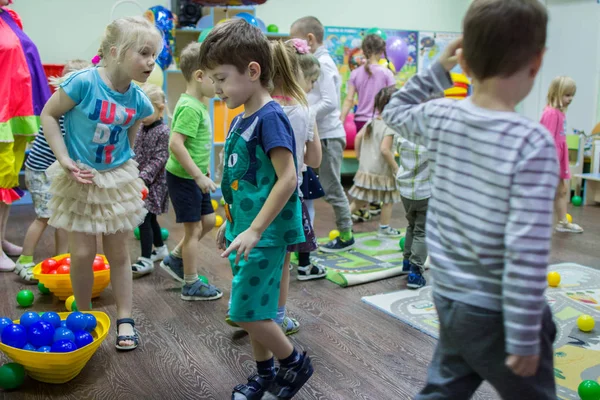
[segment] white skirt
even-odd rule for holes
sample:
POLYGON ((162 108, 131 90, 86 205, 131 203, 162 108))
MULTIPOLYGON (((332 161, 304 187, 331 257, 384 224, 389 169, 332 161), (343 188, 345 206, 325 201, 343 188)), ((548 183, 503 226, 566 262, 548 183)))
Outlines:
POLYGON ((94 171, 93 184, 81 184, 70 178, 66 171, 56 161, 47 169, 46 174, 53 180, 49 190, 52 195, 49 205, 52 215, 48 222, 53 227, 63 229, 69 232, 80 232, 90 234, 112 234, 118 232, 131 231, 142 223, 147 213, 141 193, 145 183, 139 178, 138 164, 133 160, 129 160, 120 166, 114 169, 106 171, 98 171, 82 163, 77 163, 78 168, 94 171))

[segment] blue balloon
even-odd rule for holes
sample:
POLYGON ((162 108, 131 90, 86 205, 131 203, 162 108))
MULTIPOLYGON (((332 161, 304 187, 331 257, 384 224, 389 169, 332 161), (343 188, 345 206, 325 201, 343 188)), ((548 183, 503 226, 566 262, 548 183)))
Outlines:
POLYGON ((172 12, 163 6, 155 6, 148 9, 153 13, 155 26, 163 33, 163 48, 161 52, 158 56, 156 62, 163 70, 167 69, 171 64, 173 60, 173 54, 174 40, 173 33, 175 26, 174 22, 175 18, 172 12))
POLYGON ((91 314, 84 314, 84 316, 86 320, 86 325, 85 330, 89 332, 92 332, 97 326, 97 321, 95 316, 91 314))
POLYGON ((93 338, 90 333, 89 333, 85 331, 76 331, 75 333, 74 331, 75 339, 75 343, 79 349, 93 342, 93 338))
POLYGON ((20 318, 20 324, 26 329, 27 329, 34 323, 40 321, 40 317, 38 313, 30 311, 28 311, 23 314, 20 318))
POLYGON ((210 15, 206 15, 200 19, 196 25, 196 29, 202 30, 213 27, 213 17, 210 15))
POLYGON ((54 334, 53 337, 53 342, 56 342, 62 340, 66 340, 74 342, 75 338, 73 332, 67 328, 65 328, 61 327, 61 328, 56 329, 54 334))
POLYGON ((2 317, 1 319, 0 317, 0 335, 5 327, 13 324, 12 320, 6 317, 2 317))
POLYGON ((37 349, 37 353, 38 352, 48 353, 51 352, 51 347, 49 346, 42 346, 37 349))
POLYGON ((67 328, 74 332, 76 331, 83 330, 86 328, 87 322, 86 318, 84 317, 83 313, 79 312, 73 312, 68 316, 66 320, 67 322, 67 328))
POLYGON ((44 321, 39 321, 31 325, 27 335, 29 343, 37 347, 48 346, 52 344, 55 332, 55 328, 49 323, 44 321))
POLYGON ((41 316, 42 321, 43 321, 50 323, 54 328, 58 328, 61 327, 61 319, 59 315, 55 312, 46 312, 41 316))
POLYGON ((1 335, 1 340, 5 345, 21 349, 26 345, 27 341, 27 334, 25 328, 18 324, 12 324, 4 328, 1 335))
POLYGON ((239 18, 243 19, 250 24, 254 26, 259 27, 259 24, 256 18, 252 15, 248 13, 242 12, 243 13, 239 13, 233 18, 239 18))
POLYGON ((30 351, 35 351, 37 350, 36 347, 28 343, 29 344, 26 344, 23 348, 23 350, 30 351))
POLYGON ((67 352, 71 352, 77 350, 77 346, 76 345, 73 341, 63 339, 55 342, 51 347, 51 352, 63 353, 67 352))

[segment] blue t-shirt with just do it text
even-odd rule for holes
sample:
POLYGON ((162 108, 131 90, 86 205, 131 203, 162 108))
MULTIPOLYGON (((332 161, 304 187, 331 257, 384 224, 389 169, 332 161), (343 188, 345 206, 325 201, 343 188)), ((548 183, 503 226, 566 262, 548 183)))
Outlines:
POLYGON ((111 89, 102 79, 97 68, 93 67, 75 73, 66 79, 60 86, 69 97, 75 102, 76 106, 65 114, 65 142, 70 158, 101 171, 118 167, 130 159, 134 155, 128 139, 127 131, 135 122, 153 114, 154 110, 152 104, 143 91, 135 83, 131 83, 129 89, 124 93, 119 93, 111 89))

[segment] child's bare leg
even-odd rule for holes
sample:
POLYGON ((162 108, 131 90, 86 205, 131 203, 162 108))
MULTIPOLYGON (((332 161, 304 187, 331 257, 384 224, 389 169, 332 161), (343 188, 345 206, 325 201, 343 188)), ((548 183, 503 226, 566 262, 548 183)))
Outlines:
POLYGON ((369 202, 356 199, 355 199, 351 202, 350 207, 351 214, 357 211, 362 209, 368 205, 368 203, 369 202))
POLYGON ((96 234, 97 251, 96 249, 97 254, 104 254, 104 248, 103 235, 99 234, 97 236, 96 234))
POLYGON ((199 220, 198 222, 184 223, 184 235, 181 248, 183 258, 184 278, 187 282, 191 277, 195 278, 190 282, 185 283, 192 283, 197 280, 198 270, 197 270, 200 258, 198 243, 202 236, 203 231, 202 224, 199 220))
POLYGON ((392 214, 393 208, 393 203, 387 203, 382 206, 381 210, 380 219, 380 225, 385 226, 389 226, 391 221, 392 214))
MULTIPOLYGON (((127 231, 108 235, 104 235, 103 239, 106 256, 110 265, 111 284, 116 302, 117 310, 117 319, 127 318, 131 318, 132 314, 132 304, 133 290, 132 285, 133 279, 131 269, 131 262, 128 249, 127 240, 132 231, 127 231)), ((121 324, 118 328, 118 336, 130 336, 134 335, 133 327, 129 324, 121 324)), ((131 340, 119 341, 119 346, 130 346, 135 343, 131 340)))
MULTIPOLYGON (((69 239, 69 243, 71 263, 70 275, 73 291, 77 306, 80 311, 89 311, 94 279, 92 266, 96 252, 96 239, 95 235, 85 234, 78 232, 70 232, 68 235, 69 239)), ((111 262, 111 278, 114 288, 114 279, 112 279, 112 273, 114 266, 111 262)))
POLYGON ((282 271, 282 275, 280 287, 280 293, 279 300, 278 304, 279 308, 286 306, 289 289, 290 277, 290 273, 289 264, 290 266, 291 253, 286 253, 286 254, 282 271))
MULTIPOLYGON (((68 253, 68 232, 63 229, 55 229, 55 251, 56 255, 68 253)), ((101 249, 97 247, 97 252, 101 254, 101 249)))
POLYGON ((293 351, 293 347, 291 343, 276 323, 271 320, 262 320, 264 321, 244 322, 237 322, 241 327, 248 332, 252 340, 253 348, 255 352, 255 358, 260 361, 259 356, 264 360, 271 357, 266 357, 272 353, 277 359, 284 359, 291 355, 293 351))
POLYGON ((36 247, 47 226, 48 222, 48 218, 36 218, 31 224, 28 229, 25 236, 24 241, 23 247, 22 256, 33 256, 36 247))
POLYGON ((554 207, 557 218, 559 222, 566 219, 568 199, 568 188, 566 180, 561 180, 558 185, 556 194, 554 202, 554 207))

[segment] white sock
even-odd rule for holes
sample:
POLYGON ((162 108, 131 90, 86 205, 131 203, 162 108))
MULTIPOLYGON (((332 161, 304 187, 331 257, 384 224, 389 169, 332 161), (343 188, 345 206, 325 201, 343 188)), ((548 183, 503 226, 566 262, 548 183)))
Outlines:
POLYGON ((186 284, 193 284, 199 279, 197 274, 189 274, 191 275, 184 274, 184 280, 186 284))

